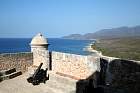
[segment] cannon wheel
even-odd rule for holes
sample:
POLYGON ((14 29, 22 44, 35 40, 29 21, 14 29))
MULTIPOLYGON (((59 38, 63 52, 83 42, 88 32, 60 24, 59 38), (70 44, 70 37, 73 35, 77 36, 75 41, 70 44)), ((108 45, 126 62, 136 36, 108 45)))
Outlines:
POLYGON ((39 85, 39 81, 37 80, 36 80, 31 83, 34 85, 39 85))
POLYGON ((26 80, 30 83, 34 80, 32 79, 34 78, 30 77, 26 80))

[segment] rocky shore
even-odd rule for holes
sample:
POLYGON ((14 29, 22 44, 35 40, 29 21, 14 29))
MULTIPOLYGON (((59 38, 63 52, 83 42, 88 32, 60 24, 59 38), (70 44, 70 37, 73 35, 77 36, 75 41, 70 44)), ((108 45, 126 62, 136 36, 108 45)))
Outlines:
POLYGON ((93 48, 92 46, 96 43, 94 42, 90 43, 89 45, 85 46, 86 47, 82 50, 86 51, 91 52, 89 53, 96 54, 97 56, 101 56, 102 55, 101 51, 98 51, 94 49, 93 48))

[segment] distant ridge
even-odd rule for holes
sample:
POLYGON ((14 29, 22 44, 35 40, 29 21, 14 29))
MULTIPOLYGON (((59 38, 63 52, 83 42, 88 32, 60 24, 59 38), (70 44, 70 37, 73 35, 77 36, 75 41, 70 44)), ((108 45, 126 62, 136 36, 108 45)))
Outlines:
POLYGON ((108 29, 103 29, 98 31, 94 33, 88 33, 83 35, 79 34, 73 34, 66 36, 65 36, 61 38, 70 39, 101 39, 110 38, 114 38, 129 37, 139 37, 140 35, 140 26, 131 27, 127 27, 125 26, 123 27, 114 28, 108 29))

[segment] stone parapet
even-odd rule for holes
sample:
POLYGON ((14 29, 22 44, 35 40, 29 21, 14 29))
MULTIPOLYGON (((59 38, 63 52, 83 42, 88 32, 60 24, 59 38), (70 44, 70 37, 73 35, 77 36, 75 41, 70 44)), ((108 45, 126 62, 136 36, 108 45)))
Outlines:
POLYGON ((98 61, 97 58, 91 57, 92 56, 87 56, 72 54, 58 52, 54 52, 53 50, 52 55, 52 70, 56 72, 56 73, 60 73, 65 75, 66 76, 75 77, 77 79, 84 79, 90 76, 93 72, 97 70, 98 66, 97 68, 97 62, 94 61, 98 61))
POLYGON ((0 70, 6 70, 14 68, 16 68, 17 71, 22 71, 23 72, 27 71, 27 68, 32 65, 33 59, 33 54, 30 52, 27 52, 23 53, 6 53, 0 54, 0 70))

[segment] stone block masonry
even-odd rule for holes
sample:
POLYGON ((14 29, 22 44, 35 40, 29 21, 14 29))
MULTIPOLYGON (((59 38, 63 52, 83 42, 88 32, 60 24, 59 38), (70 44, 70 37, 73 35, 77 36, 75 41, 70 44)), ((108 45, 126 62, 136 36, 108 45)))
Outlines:
POLYGON ((44 71, 46 68, 49 68, 49 59, 50 61, 49 51, 44 48, 34 48, 32 49, 33 53, 33 65, 35 66, 39 66, 41 62, 42 63, 43 63, 42 69, 43 67, 44 71))
POLYGON ((22 71, 23 72, 27 71, 28 67, 32 65, 33 61, 33 54, 30 52, 27 52, 23 53, 6 53, 0 54, 0 70, 6 70, 14 68, 16 68, 17 71, 22 71))
POLYGON ((95 64, 99 63, 99 58, 94 57, 90 56, 86 56, 73 54, 63 53, 59 52, 55 52, 53 51, 51 55, 52 55, 52 71, 53 71, 59 74, 71 77, 75 79, 85 79, 90 76, 90 75, 94 73, 95 70, 96 72, 98 68, 96 64, 95 66, 95 64))

